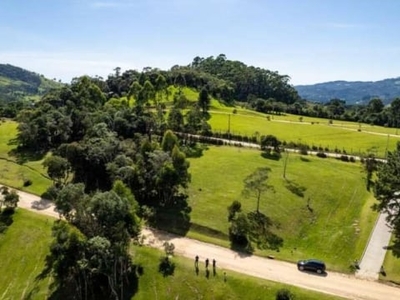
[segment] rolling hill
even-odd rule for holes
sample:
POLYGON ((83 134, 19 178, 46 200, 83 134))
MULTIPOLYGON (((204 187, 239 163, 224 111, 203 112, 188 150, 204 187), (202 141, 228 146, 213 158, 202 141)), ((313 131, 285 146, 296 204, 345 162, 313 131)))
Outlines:
POLYGON ((310 101, 327 102, 334 98, 345 100, 347 104, 366 103, 373 98, 381 98, 385 104, 389 103, 395 98, 400 96, 400 77, 387 79, 373 82, 371 81, 366 82, 358 81, 350 82, 352 81, 336 81, 321 83, 310 85, 299 85, 295 87, 301 97, 310 101))
POLYGON ((8 64, 0 64, 0 102, 20 100, 37 100, 42 95, 52 88, 57 88, 62 86, 62 84, 46 78, 42 75, 8 64))

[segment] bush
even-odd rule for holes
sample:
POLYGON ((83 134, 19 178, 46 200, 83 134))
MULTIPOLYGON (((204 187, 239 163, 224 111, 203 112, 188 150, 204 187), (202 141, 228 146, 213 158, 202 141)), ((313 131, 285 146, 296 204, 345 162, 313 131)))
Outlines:
POLYGON ((170 276, 174 274, 175 267, 175 263, 174 263, 167 257, 161 257, 160 259, 159 268, 159 272, 165 277, 170 276))
POLYGON ((349 157, 346 155, 341 155, 340 157, 340 161, 341 160, 345 162, 349 162, 349 157))
POLYGON ((308 152, 307 147, 301 147, 299 153, 302 155, 308 155, 308 152))
POLYGON ((235 109, 237 108, 233 109, 232 113, 235 114, 237 114, 237 109, 235 109))
POLYGON ((283 289, 279 289, 276 294, 276 300, 294 300, 295 298, 294 294, 289 291, 288 289, 282 288, 283 289))
POLYGON ((322 158, 326 158, 328 156, 323 152, 319 152, 315 155, 318 157, 322 158))
POLYGON ((356 162, 355 158, 351 156, 349 159, 350 162, 356 162))
POLYGON ((24 179, 23 184, 24 187, 28 187, 28 186, 32 185, 33 181, 32 183, 32 180, 28 179, 24 179))

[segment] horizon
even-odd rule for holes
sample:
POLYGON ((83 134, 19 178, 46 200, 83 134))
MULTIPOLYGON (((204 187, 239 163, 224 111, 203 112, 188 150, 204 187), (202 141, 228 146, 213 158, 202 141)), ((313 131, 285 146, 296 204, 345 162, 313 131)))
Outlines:
POLYGON ((228 60, 234 60, 289 76, 291 85, 307 85, 335 81, 376 81, 399 77, 400 62, 397 58, 400 54, 400 41, 395 38, 400 28, 396 15, 400 8, 400 2, 390 1, 329 1, 310 0, 299 3, 294 0, 287 0, 276 3, 270 0, 260 4, 255 0, 146 0, 67 0, 58 2, 49 0, 38 0, 34 2, 19 0, 3 0, 0 6, 0 37, 3 42, 0 46, 0 63, 9 64, 68 83, 75 77, 85 75, 107 77, 118 66, 123 71, 131 69, 141 70, 147 66, 167 70, 176 65, 189 65, 195 56, 206 57, 225 54, 228 60))

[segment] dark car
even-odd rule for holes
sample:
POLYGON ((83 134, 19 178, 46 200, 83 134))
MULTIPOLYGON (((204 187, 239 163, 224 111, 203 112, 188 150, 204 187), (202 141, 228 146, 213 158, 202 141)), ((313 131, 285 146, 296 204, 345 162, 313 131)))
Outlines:
POLYGON ((321 274, 325 272, 326 268, 325 263, 322 261, 315 259, 309 259, 307 260, 302 260, 298 261, 297 266, 300 271, 305 271, 305 270, 309 271, 313 271, 319 273, 317 274, 321 274))

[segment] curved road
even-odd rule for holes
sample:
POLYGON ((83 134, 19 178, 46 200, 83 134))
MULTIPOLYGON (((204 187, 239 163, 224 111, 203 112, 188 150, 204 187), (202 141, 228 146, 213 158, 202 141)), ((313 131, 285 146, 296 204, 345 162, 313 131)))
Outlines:
MULTIPOLYGON (((373 281, 359 279, 352 275, 346 275, 333 272, 329 272, 323 276, 321 276, 311 273, 299 272, 294 264, 280 261, 253 256, 242 255, 225 248, 183 237, 177 236, 163 232, 147 229, 143 229, 144 244, 161 249, 164 241, 172 242, 175 246, 175 253, 189 258, 193 258, 197 255, 199 255, 201 263, 207 258, 217 260, 217 270, 231 270, 245 274, 265 279, 297 286, 302 288, 339 296, 349 299, 388 300, 396 300, 400 299, 400 289, 373 281)), ((58 218, 58 213, 54 211, 54 205, 48 201, 44 200, 37 196, 25 192, 19 191, 20 198, 19 207, 23 208, 52 217, 58 218)), ((229 272, 227 272, 227 280, 229 280, 229 272)), ((202 270, 202 263, 199 270, 202 270)))

